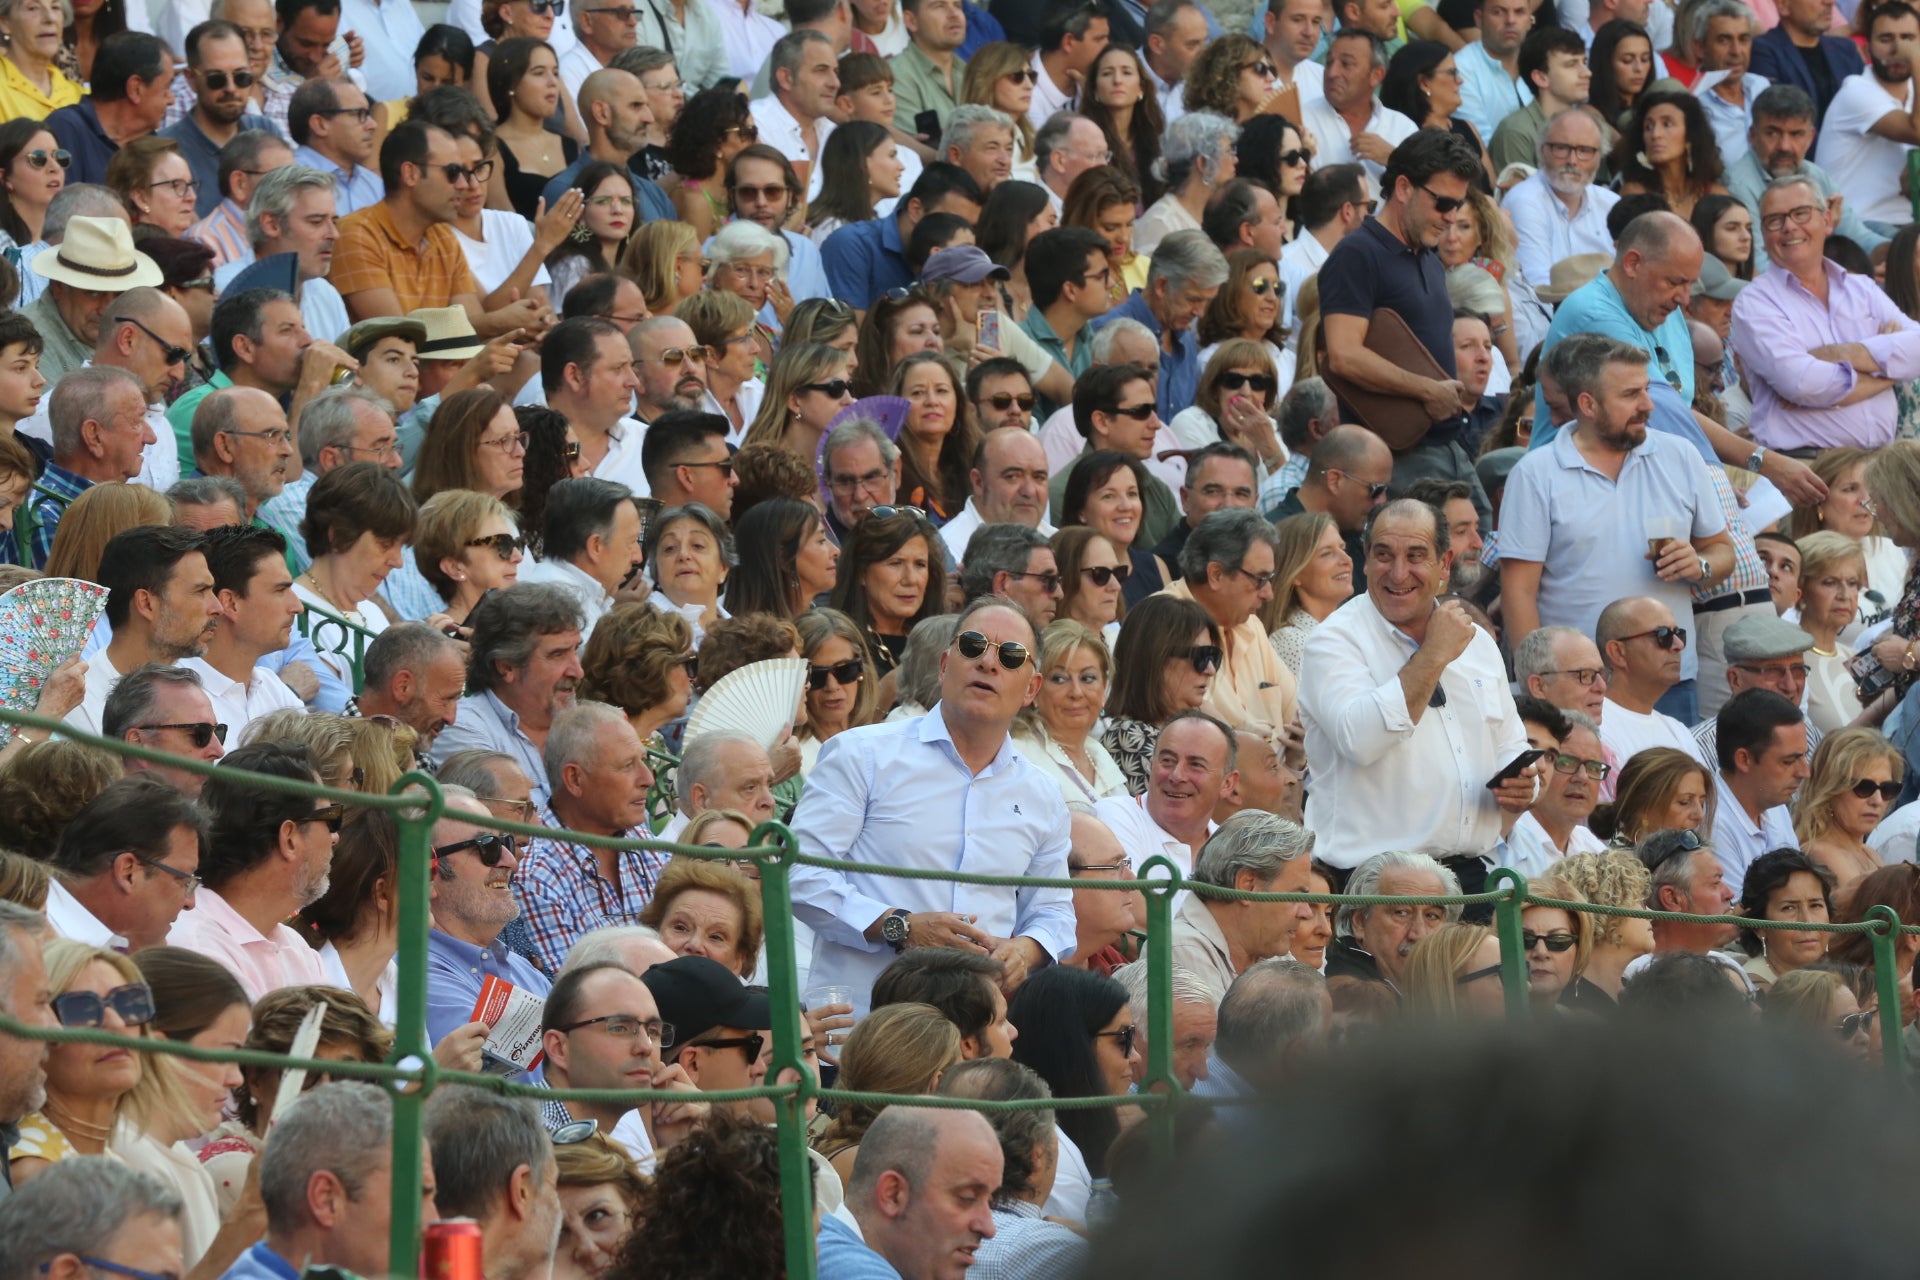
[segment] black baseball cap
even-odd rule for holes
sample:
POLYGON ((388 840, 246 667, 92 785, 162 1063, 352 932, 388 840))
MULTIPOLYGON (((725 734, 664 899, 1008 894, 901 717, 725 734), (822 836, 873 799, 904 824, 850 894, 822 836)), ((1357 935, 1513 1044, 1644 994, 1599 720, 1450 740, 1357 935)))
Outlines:
POLYGON ((682 1046, 719 1026, 749 1030, 771 1030, 770 998, 766 991, 751 989, 721 963, 703 956, 685 956, 649 967, 642 976, 660 1011, 661 1020, 674 1025, 676 1045, 682 1046))

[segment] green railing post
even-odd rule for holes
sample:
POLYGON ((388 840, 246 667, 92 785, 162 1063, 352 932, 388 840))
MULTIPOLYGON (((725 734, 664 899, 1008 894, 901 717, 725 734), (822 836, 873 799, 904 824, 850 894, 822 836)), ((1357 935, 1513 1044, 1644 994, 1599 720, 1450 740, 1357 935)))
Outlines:
POLYGON ((426 1028, 427 952, 430 917, 431 840, 433 828, 445 804, 437 783, 425 773, 409 772, 396 783, 395 793, 417 788, 422 794, 420 807, 395 814, 399 832, 398 893, 398 977, 396 1034, 392 1061, 398 1064, 412 1058, 428 1067, 428 1078, 415 1088, 393 1087, 391 1205, 388 1274, 401 1277, 418 1275, 424 1171, 418 1153, 423 1147, 423 1110, 431 1085, 431 1051, 426 1028))
MULTIPOLYGON (((1171 1100, 1182 1092, 1172 1070, 1173 1042, 1173 1019, 1171 939, 1172 900, 1183 884, 1182 872, 1167 858, 1157 855, 1140 866, 1137 881, 1145 895, 1148 912, 1146 954, 1148 965, 1148 1044, 1147 1092, 1158 1092, 1171 1100)), ((1152 1151, 1158 1161, 1170 1158, 1174 1147, 1174 1107, 1170 1101, 1148 1109, 1152 1151)))
POLYGON ((1509 867, 1495 870, 1489 878, 1489 888, 1508 888, 1510 893, 1495 903, 1495 929, 1500 948, 1501 976, 1508 1018, 1525 1020, 1531 1013, 1525 953, 1522 941, 1522 913, 1526 904, 1527 882, 1524 876, 1509 867))
POLYGON ((1877 904, 1867 911, 1863 920, 1873 926, 1870 935, 1879 1005, 1879 1024, 1884 1065, 1896 1084, 1904 1080, 1904 1027, 1901 1022, 1897 966, 1897 953, 1901 932, 1901 921, 1896 911, 1886 904, 1877 904))
POLYGON ((772 1077, 764 1083, 776 1083, 788 1067, 800 1075, 801 1091, 775 1101, 780 1163, 783 1228, 787 1280, 813 1280, 815 1273, 812 1198, 812 1169, 805 1127, 805 1101, 818 1084, 809 1078, 801 1061, 801 995, 798 984, 789 878, 790 859, 797 846, 788 827, 771 820, 757 828, 749 839, 752 846, 778 845, 780 856, 759 861, 775 1047, 772 1077))

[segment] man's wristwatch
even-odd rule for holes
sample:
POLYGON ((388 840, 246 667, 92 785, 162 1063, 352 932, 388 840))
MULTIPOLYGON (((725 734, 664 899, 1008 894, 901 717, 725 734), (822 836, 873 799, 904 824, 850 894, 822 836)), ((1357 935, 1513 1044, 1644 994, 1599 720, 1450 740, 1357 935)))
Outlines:
POLYGON ((881 939, 893 947, 896 953, 903 952, 910 934, 910 913, 904 909, 896 908, 887 912, 881 919, 881 939))
POLYGON ((1701 555, 1698 559, 1700 571, 1700 581, 1703 585, 1710 580, 1712 575, 1712 568, 1708 559, 1701 555))
POLYGON ((1756 446, 1746 461, 1746 469, 1751 472, 1757 474, 1761 472, 1768 452, 1764 446, 1756 446))

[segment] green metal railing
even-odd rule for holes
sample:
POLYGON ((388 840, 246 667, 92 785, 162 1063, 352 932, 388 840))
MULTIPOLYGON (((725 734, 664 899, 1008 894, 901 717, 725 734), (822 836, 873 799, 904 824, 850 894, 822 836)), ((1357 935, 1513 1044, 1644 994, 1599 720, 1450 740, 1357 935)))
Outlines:
MULTIPOLYGON (((297 616, 295 623, 299 633, 313 643, 316 651, 346 659, 350 669, 349 683, 354 694, 361 692, 364 686, 364 663, 366 651, 376 633, 344 617, 336 611, 303 601, 303 612, 297 616), (338 636, 325 647, 315 639, 315 630, 338 636)), ((377 604, 369 602, 369 607, 378 608, 377 604)))
MULTIPOLYGON (((1085 880, 973 875, 923 869, 891 868, 802 854, 786 826, 767 822, 753 832, 749 849, 731 850, 565 833, 567 840, 595 847, 660 849, 698 858, 754 859, 760 867, 775 1045, 768 1085, 700 1094, 708 1102, 773 1099, 778 1135, 787 1272, 791 1280, 813 1280, 815 1267, 811 1204, 812 1168, 807 1149, 803 1106, 810 1100, 964 1108, 985 1112, 1129 1106, 1145 1109, 1154 1153, 1171 1154, 1176 1107, 1214 1102, 1184 1096, 1172 1072, 1171 920, 1174 895, 1184 890, 1215 899, 1338 905, 1491 905, 1501 949, 1501 975, 1509 1017, 1531 1016, 1520 917, 1532 905, 1610 916, 1870 936, 1877 982, 1883 1059, 1897 1080, 1904 1072, 1896 965, 1898 938, 1920 933, 1885 906, 1875 906, 1862 923, 1822 924, 1683 914, 1570 902, 1532 895, 1523 876, 1502 868, 1481 894, 1426 897, 1254 893, 1192 883, 1164 856, 1147 861, 1136 880, 1085 880), (1147 1071, 1143 1092, 1129 1096, 996 1102, 938 1097, 907 1097, 824 1088, 804 1070, 789 873, 797 865, 978 885, 1144 893, 1148 914, 1144 954, 1149 964, 1147 1071)), ((440 1083, 469 1084, 509 1095, 594 1102, 686 1101, 686 1094, 665 1090, 545 1089, 439 1067, 430 1056, 425 1017, 432 825, 446 813, 443 793, 430 775, 410 772, 389 795, 367 795, 271 776, 242 774, 264 788, 387 811, 397 820, 400 835, 398 1008, 392 1057, 378 1064, 319 1061, 258 1052, 204 1049, 176 1041, 144 1040, 140 1051, 261 1067, 294 1068, 379 1082, 391 1092, 394 1105, 390 1273, 417 1275, 423 1187, 420 1151, 425 1100, 440 1083)), ((110 752, 210 774, 219 766, 87 734, 39 716, 0 709, 0 723, 45 729, 110 752)), ((0 1033, 53 1042, 126 1044, 123 1037, 101 1030, 30 1028, 0 1014, 0 1033)), ((461 810, 460 822, 526 836, 552 836, 548 828, 461 810)))

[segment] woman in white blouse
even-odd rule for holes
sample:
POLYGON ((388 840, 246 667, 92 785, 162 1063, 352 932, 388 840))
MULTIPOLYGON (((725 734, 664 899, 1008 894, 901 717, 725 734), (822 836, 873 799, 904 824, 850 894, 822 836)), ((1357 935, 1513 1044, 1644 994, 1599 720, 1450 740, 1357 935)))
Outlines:
POLYGON ((1015 745, 1029 761, 1056 781, 1066 802, 1089 804, 1103 797, 1126 794, 1126 778, 1098 738, 1096 730, 1106 702, 1111 673, 1111 655, 1098 634, 1080 622, 1062 618, 1046 627, 1041 638, 1039 666, 1043 681, 1032 705, 1024 710, 1014 730, 1015 745))
POLYGON ((392 1027, 397 1020, 398 830, 392 815, 380 810, 364 810, 343 828, 331 862, 326 894, 299 912, 297 926, 317 947, 327 984, 357 993, 384 1025, 392 1027))
POLYGON ((1814 639, 1808 654, 1807 717, 1824 734, 1836 733, 1860 715, 1862 708, 1854 680, 1846 665, 1856 651, 1839 637, 1857 618, 1867 573, 1863 549, 1857 540, 1839 532, 1821 531, 1800 539, 1797 544, 1801 557, 1799 626, 1814 639))
POLYGON ((1168 190, 1140 219, 1132 237, 1135 252, 1149 257, 1163 238, 1178 230, 1201 230, 1201 217, 1219 186, 1233 178, 1238 170, 1234 147, 1240 128, 1227 118, 1204 111, 1183 115, 1167 128, 1162 157, 1157 166, 1168 190))

